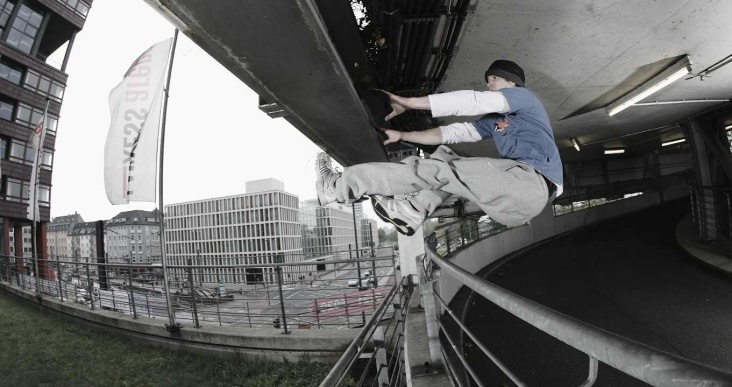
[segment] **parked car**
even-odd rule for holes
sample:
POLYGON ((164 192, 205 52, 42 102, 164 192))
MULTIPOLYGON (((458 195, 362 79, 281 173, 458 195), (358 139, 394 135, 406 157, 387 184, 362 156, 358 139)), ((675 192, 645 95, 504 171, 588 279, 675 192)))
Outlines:
POLYGON ((361 289, 365 289, 369 288, 370 285, 375 284, 375 280, 374 278, 369 276, 363 277, 363 274, 361 279, 353 279, 348 282, 348 286, 350 287, 354 287, 358 286, 360 290, 361 289))

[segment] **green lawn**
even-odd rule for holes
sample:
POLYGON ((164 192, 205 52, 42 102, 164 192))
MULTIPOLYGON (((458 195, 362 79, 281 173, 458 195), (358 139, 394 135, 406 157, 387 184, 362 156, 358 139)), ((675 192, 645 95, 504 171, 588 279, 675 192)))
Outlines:
POLYGON ((328 372, 328 366, 316 363, 289 363, 249 362, 241 359, 225 360, 133 344, 123 338, 98 332, 42 313, 26 303, 0 291, 0 386, 226 386, 317 386, 328 372))

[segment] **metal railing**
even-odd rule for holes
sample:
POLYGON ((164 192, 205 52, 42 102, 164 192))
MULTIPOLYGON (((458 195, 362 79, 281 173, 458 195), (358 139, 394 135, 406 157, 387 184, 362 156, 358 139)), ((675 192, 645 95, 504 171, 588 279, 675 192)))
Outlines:
POLYGON ((691 210, 691 217, 695 226, 697 234, 703 241, 718 241, 724 244, 725 249, 732 251, 732 188, 724 187, 697 186, 690 183, 689 187, 691 210))
POLYGON ((410 277, 403 277, 399 283, 393 286, 369 321, 364 326, 360 333, 354 339, 338 361, 321 383, 320 387, 332 387, 346 384, 359 386, 406 386, 406 373, 403 353, 404 349, 404 331, 409 302, 414 286, 410 277))
MULTIPOLYGON (((462 322, 439 295, 434 286, 442 276, 449 275, 489 301, 538 329, 565 343, 588 356, 588 377, 580 386, 592 386, 597 379, 598 362, 604 363, 637 379, 655 386, 709 385, 720 386, 732 386, 732 373, 697 363, 689 360, 631 340, 588 324, 524 298, 468 272, 436 253, 429 243, 425 243, 425 282, 419 285, 433 287, 435 298, 443 310, 453 319, 460 330, 472 340, 488 358, 518 386, 525 386, 524 382, 492 353, 462 322)), ((437 320, 449 345, 442 345, 443 356, 454 382, 458 385, 464 385, 460 378, 455 377, 458 365, 449 361, 447 352, 456 357, 478 387, 483 385, 461 351, 462 345, 445 327, 437 313, 425 318, 437 320)))
POLYGON ((462 248, 467 246, 473 242, 502 232, 510 228, 496 222, 490 221, 476 221, 474 222, 468 222, 460 223, 459 227, 453 228, 449 228, 435 232, 427 237, 428 243, 430 243, 438 254, 444 257, 462 248))
POLYGON ((207 325, 254 328, 260 327, 282 329, 285 334, 294 329, 354 328, 365 325, 397 282, 393 250, 381 250, 378 256, 374 250, 345 251, 340 254, 354 259, 246 265, 203 265, 190 261, 185 265, 167 265, 170 271, 184 272, 187 276, 175 278, 168 275, 171 304, 166 302, 162 276, 148 265, 134 264, 97 263, 97 258, 72 261, 38 258, 39 278, 35 276, 34 259, 0 255, 0 281, 29 290, 40 289, 39 297, 51 297, 86 305, 91 309, 106 309, 138 317, 168 319, 171 308, 177 323, 189 323, 196 327, 207 325), (230 273, 244 273, 237 277, 230 273))

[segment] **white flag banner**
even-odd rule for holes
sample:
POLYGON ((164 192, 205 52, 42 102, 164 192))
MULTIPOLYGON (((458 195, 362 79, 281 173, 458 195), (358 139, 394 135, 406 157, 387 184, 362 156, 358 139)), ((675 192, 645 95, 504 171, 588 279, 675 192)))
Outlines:
POLYGON ((34 158, 29 186, 29 198, 27 210, 27 219, 34 221, 39 221, 39 208, 37 200, 38 192, 38 188, 37 184, 39 168, 42 155, 42 146, 45 136, 46 127, 45 126, 46 112, 48 107, 46 105, 46 110, 39 123, 35 126, 34 130, 31 134, 28 143, 29 143, 30 151, 34 158))
POLYGON ((107 196, 111 204, 125 204, 131 201, 140 201, 155 202, 157 153, 163 90, 171 46, 173 39, 171 38, 153 45, 134 61, 121 83, 110 92, 109 99, 111 121, 105 145, 104 177, 107 196))

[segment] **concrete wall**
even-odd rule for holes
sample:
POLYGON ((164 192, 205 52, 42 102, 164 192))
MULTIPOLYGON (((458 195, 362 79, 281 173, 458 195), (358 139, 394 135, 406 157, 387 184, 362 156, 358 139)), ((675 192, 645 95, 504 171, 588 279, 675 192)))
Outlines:
POLYGON ((340 330, 334 329, 292 330, 290 334, 284 334, 280 329, 207 326, 199 328, 184 325, 180 330, 178 335, 173 335, 166 330, 167 319, 153 319, 141 317, 134 319, 130 315, 98 309, 92 310, 86 306, 71 302, 64 302, 51 298, 44 298, 39 302, 34 293, 5 283, 0 283, 0 291, 36 304, 41 311, 78 323, 84 324, 107 333, 122 335, 136 342, 172 349, 225 357, 233 357, 238 356, 249 359, 263 359, 277 361, 293 361, 306 360, 334 364, 359 332, 357 329, 340 330))
MULTIPOLYGON (((476 273, 488 265, 509 254, 537 243, 600 221, 609 219, 661 203, 658 193, 649 193, 595 207, 555 217, 549 205, 540 215, 531 220, 529 224, 512 229, 475 242, 464 249, 453 254, 451 262, 472 273, 476 273)), ((447 302, 451 301, 463 284, 446 275, 440 281, 440 293, 447 302)), ((688 187, 684 185, 667 189, 664 194, 667 201, 688 195, 688 187)))

